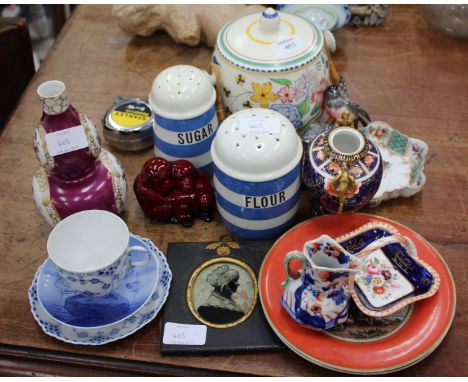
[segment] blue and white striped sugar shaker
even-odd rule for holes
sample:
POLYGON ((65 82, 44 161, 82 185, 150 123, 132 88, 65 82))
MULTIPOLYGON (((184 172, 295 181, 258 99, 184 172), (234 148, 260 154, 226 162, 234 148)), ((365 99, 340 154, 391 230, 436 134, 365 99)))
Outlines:
POLYGON ((154 80, 149 97, 149 103, 155 113, 154 132, 155 155, 171 161, 182 159, 188 160, 195 166, 209 175, 212 173, 212 161, 210 153, 210 147, 218 126, 218 122, 215 105, 216 97, 216 91, 214 87, 215 78, 204 71, 190 65, 177 65, 164 70, 154 80))
POLYGON ((211 148, 211 154, 214 165, 214 174, 213 179, 218 210, 226 227, 235 235, 248 239, 269 239, 282 233, 293 224, 298 207, 301 180, 300 175, 300 164, 303 148, 299 137, 290 121, 281 114, 273 110, 253 108, 239 111, 224 120, 219 128, 211 148))

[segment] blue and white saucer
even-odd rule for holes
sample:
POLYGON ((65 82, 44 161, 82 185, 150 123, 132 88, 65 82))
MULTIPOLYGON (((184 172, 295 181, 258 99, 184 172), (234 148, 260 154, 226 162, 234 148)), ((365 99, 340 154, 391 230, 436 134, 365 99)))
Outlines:
POLYGON ((85 296, 68 288, 51 261, 47 259, 38 270, 29 291, 29 297, 33 315, 45 333, 55 337, 60 340, 76 344, 97 345, 104 344, 127 336, 133 333, 155 318, 166 299, 168 294, 172 275, 164 256, 149 239, 140 238, 136 235, 131 235, 130 245, 142 245, 147 247, 153 255, 151 261, 145 266, 131 268, 118 288, 111 295, 100 297, 85 296))

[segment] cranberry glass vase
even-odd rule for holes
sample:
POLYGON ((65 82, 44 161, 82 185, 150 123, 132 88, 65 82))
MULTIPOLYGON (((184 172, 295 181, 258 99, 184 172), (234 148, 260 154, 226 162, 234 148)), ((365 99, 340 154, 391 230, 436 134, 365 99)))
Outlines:
POLYGON ((97 131, 91 120, 83 113, 78 112, 69 102, 64 83, 60 81, 47 81, 39 86, 37 92, 42 104, 43 115, 34 132, 34 149, 40 165, 33 177, 33 192, 36 205, 39 211, 50 224, 55 225, 62 219, 74 213, 84 210, 95 209, 106 210, 118 214, 123 210, 126 199, 126 182, 124 172, 119 162, 112 154, 101 148, 100 141, 97 131))

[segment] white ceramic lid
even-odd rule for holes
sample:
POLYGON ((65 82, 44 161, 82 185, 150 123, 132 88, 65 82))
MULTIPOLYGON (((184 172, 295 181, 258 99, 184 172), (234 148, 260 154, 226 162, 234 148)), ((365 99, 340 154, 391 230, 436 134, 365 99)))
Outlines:
POLYGON ((286 174, 298 164, 302 156, 303 148, 301 141, 294 127, 288 119, 281 114, 273 110, 260 108, 253 108, 239 111, 227 118, 219 127, 211 147, 211 156, 214 163, 221 171, 234 178, 245 181, 258 182, 273 180, 286 174))
POLYGON ((228 23, 220 32, 217 39, 217 47, 224 58, 239 67, 257 71, 273 71, 294 69, 304 65, 316 57, 323 48, 323 36, 319 28, 303 18, 293 14, 277 11, 269 7, 261 13, 251 14, 237 18, 228 23))
POLYGON ((214 105, 216 98, 216 92, 214 86, 214 79, 204 71, 189 65, 178 65, 167 68, 158 74, 153 83, 149 98, 149 104, 156 114, 165 118, 178 120, 194 118, 206 112, 210 107, 214 105))

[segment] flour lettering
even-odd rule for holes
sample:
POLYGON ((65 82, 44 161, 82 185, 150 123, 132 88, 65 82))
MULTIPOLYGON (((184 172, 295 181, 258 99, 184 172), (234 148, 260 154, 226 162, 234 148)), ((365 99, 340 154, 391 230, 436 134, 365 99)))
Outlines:
POLYGON ((285 191, 281 191, 281 192, 270 195, 264 196, 245 196, 244 204, 246 208, 267 208, 275 206, 280 204, 286 201, 285 191))

